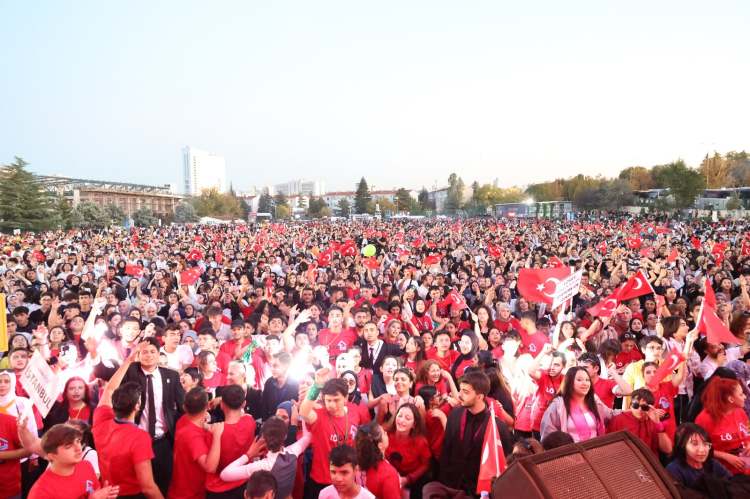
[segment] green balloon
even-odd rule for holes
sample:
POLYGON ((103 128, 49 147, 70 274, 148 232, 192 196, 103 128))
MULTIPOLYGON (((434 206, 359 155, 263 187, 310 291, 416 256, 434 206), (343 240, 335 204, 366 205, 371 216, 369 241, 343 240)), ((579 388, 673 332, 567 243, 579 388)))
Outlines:
POLYGON ((371 244, 369 244, 364 247, 363 251, 363 255, 366 257, 371 257, 375 255, 376 251, 376 247, 371 244))

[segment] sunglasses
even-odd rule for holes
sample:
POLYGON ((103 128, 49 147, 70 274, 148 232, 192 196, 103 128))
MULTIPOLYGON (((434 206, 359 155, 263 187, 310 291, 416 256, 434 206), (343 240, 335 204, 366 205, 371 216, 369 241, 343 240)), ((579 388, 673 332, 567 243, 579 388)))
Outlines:
POLYGON ((639 408, 644 411, 647 411, 651 409, 651 406, 646 404, 639 404, 635 402, 632 402, 630 406, 632 410, 633 409, 637 409, 639 408))

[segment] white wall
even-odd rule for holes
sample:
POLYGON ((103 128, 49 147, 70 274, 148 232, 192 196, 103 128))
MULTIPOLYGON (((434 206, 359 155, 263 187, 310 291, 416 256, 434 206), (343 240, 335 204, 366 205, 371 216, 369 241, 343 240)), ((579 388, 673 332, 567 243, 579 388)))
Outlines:
POLYGON ((225 159, 217 154, 200 150, 190 147, 186 147, 183 151, 183 193, 191 195, 199 195, 202 188, 216 187, 222 193, 226 192, 226 174, 225 159))

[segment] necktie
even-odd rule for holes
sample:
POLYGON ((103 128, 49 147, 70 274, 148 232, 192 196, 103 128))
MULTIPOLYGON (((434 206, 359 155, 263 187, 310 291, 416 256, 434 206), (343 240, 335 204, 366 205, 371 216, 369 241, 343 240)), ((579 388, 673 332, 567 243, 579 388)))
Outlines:
POLYGON ((369 354, 371 366, 371 368, 373 364, 375 359, 374 358, 374 347, 369 347, 369 354))
POLYGON ((148 415, 148 432, 153 439, 155 435, 156 419, 156 412, 154 398, 153 378, 153 374, 147 374, 147 393, 148 415))

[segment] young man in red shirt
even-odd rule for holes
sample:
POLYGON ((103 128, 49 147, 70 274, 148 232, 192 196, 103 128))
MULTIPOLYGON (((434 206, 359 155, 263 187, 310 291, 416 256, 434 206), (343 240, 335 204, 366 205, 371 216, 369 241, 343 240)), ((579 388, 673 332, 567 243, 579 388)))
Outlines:
POLYGON ((444 329, 442 329, 435 332, 433 338, 433 348, 428 351, 426 356, 428 360, 436 360, 440 365, 441 370, 451 372, 454 363, 460 355, 460 352, 451 349, 452 342, 450 333, 444 329))
POLYGON ((136 382, 130 382, 120 385, 128 369, 142 348, 151 344, 145 342, 134 347, 126 359, 110 380, 95 411, 92 433, 96 443, 100 466, 101 478, 113 486, 119 486, 120 496, 134 496, 142 493, 148 499, 164 499, 154 480, 151 461, 154 457, 151 438, 148 432, 135 425, 135 418, 140 409, 140 403, 142 396, 142 387, 136 382))
MULTIPOLYGON (((27 458, 32 454, 30 450, 24 448, 19 438, 17 427, 16 417, 6 414, 0 414, 0 475, 2 478, 2 487, 0 487, 0 499, 20 499, 22 493, 21 476, 21 459, 27 458)), ((0 376, 0 383, 4 383, 7 379, 8 393, 10 386, 9 376, 0 376)))
POLYGON ((315 375, 315 383, 308 390, 300 405, 299 413, 304 422, 311 426, 311 430, 313 450, 313 461, 310 476, 305 485, 305 499, 317 499, 322 490, 332 483, 329 467, 329 452, 334 448, 340 445, 348 445, 353 447, 355 438, 360 421, 358 413, 354 411, 347 411, 346 403, 348 398, 348 384, 344 379, 338 378, 328 380, 331 369, 326 367, 317 371, 315 375), (321 408, 314 407, 320 393, 325 407, 321 408))
POLYGON ((320 346, 325 346, 328 351, 330 360, 334 361, 339 354, 344 353, 357 341, 358 337, 356 333, 342 326, 343 317, 344 313, 342 308, 336 305, 332 305, 328 311, 329 328, 321 330, 318 334, 318 342, 320 346))
POLYGON ((544 345, 550 343, 549 337, 537 330, 536 323, 536 314, 532 311, 522 312, 520 319, 520 330, 518 331, 522 339, 522 345, 519 351, 522 354, 528 353, 533 356, 537 356, 541 352, 544 345))
POLYGON ((76 428, 62 424, 57 424, 46 431, 41 441, 41 445, 50 463, 49 467, 36 482, 29 493, 29 499, 77 499, 84 497, 91 499, 115 499, 119 492, 119 486, 109 486, 105 481, 105 486, 101 488, 95 471, 90 462, 83 460, 82 455, 82 442, 83 434, 76 428))
POLYGON ((632 392, 630 409, 614 417, 607 426, 606 430, 608 434, 623 430, 627 430, 642 440, 652 451, 658 458, 658 450, 668 455, 672 450, 672 443, 666 433, 664 423, 660 422, 658 414, 653 405, 655 401, 654 395, 647 389, 643 388, 632 392))
POLYGON ((578 357, 578 365, 585 368, 589 374, 595 393, 606 406, 612 409, 616 397, 625 397, 630 395, 634 388, 624 380, 617 372, 614 365, 610 364, 607 371, 609 375, 610 379, 605 379, 599 376, 599 370, 601 366, 599 358, 595 353, 587 352, 578 357))
POLYGON ((171 499, 201 499, 206 497, 206 490, 205 486, 206 474, 215 472, 219 462, 221 447, 221 439, 224 423, 213 423, 209 431, 213 436, 213 441, 210 447, 206 445, 204 424, 208 403, 208 398, 206 390, 197 387, 190 390, 185 396, 183 405, 186 415, 177 421, 174 449, 173 479, 171 481, 167 496, 171 499))
POLYGON ((251 342, 251 339, 245 338, 245 322, 241 320, 236 320, 231 323, 230 333, 233 339, 222 344, 219 350, 227 355, 233 360, 237 360, 242 358, 251 342))
POLYGON ((528 374, 532 379, 536 381, 538 388, 533 400, 532 411, 532 430, 533 438, 541 441, 540 427, 542 418, 550 403, 557 393, 564 378, 561 374, 566 364, 565 353, 553 350, 552 345, 548 343, 543 346, 542 350, 531 363, 528 374), (547 370, 539 369, 543 358, 548 355, 552 356, 547 370))
MULTIPOLYGON (((206 499, 242 499, 247 479, 230 482, 226 482, 221 479, 220 475, 224 468, 247 452, 253 442, 256 429, 255 420, 250 416, 244 414, 243 409, 245 402, 245 392, 240 385, 228 385, 222 389, 221 407, 225 415, 224 427, 222 433, 216 437, 221 439, 219 454, 219 463, 215 471, 206 475, 206 499)), ((214 435, 209 431, 205 436, 205 443, 210 449, 213 445, 214 435)))

